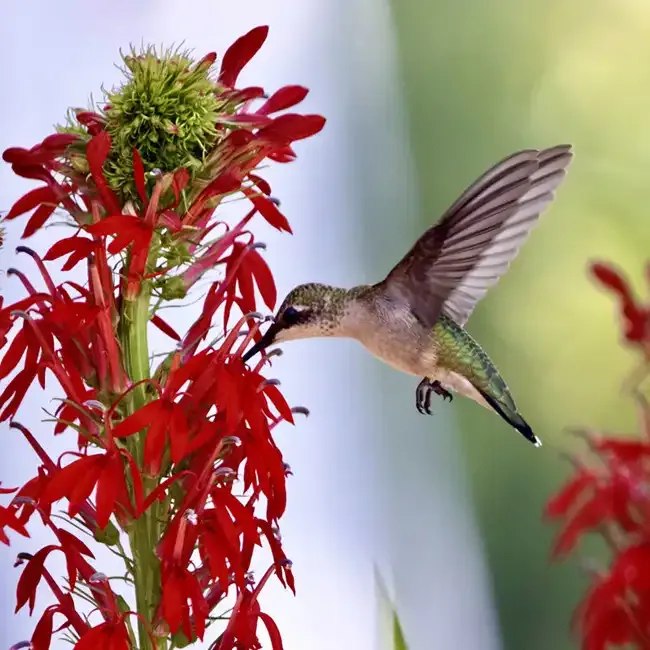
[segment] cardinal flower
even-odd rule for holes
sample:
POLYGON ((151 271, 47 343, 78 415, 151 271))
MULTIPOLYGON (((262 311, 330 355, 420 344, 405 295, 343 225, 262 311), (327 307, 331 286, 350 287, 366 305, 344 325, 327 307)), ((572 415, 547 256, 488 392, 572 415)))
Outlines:
MULTIPOLYGON (((598 463, 583 457, 574 458, 575 473, 560 490, 548 501, 545 513, 548 518, 562 523, 553 551, 554 558, 562 557, 574 550, 585 535, 603 535, 612 551, 610 564, 593 572, 591 584, 574 617, 574 627, 580 638, 582 650, 603 650, 616 647, 637 648, 645 650, 650 648, 650 472, 650 409, 644 396, 636 386, 635 391, 642 429, 640 437, 607 436, 594 431, 582 432, 592 455, 597 457, 598 463)), ((650 309, 637 301, 622 274, 611 265, 598 263, 591 266, 591 272, 598 281, 613 292, 618 300, 624 340, 640 350, 646 365, 650 339, 648 324, 650 309)))
POLYGON ((275 380, 262 375, 268 359, 251 368, 242 361, 242 350, 260 336, 259 296, 267 310, 278 300, 273 274, 264 257, 265 246, 254 238, 256 224, 265 221, 281 232, 292 231, 260 169, 270 161, 286 163, 296 159, 296 143, 317 134, 326 123, 323 117, 295 112, 308 90, 295 84, 267 92, 261 86, 237 87, 240 71, 263 46, 269 28, 257 27, 237 40, 220 59, 212 52, 197 60, 180 50, 130 52, 123 57, 125 80, 91 110, 71 110, 66 124, 31 148, 11 147, 2 156, 17 175, 36 182, 10 209, 4 220, 10 225, 20 222, 24 239, 56 220, 67 226, 44 254, 23 245, 7 276, 22 287, 25 295, 11 304, 0 295, 0 421, 8 420, 10 435, 22 435, 33 450, 37 462, 30 479, 18 489, 0 490, 8 502, 0 506, 0 543, 22 540, 41 522, 53 538, 33 555, 19 550, 18 609, 27 605, 31 613, 46 602, 36 595, 48 590, 51 603, 41 611, 30 644, 37 650, 48 650, 57 634, 65 634, 78 650, 147 650, 186 645, 204 637, 209 626, 218 626, 219 650, 258 650, 257 627, 264 625, 276 650, 282 647, 280 631, 261 605, 264 587, 272 578, 294 591, 294 577, 278 531, 287 503, 287 464, 274 436, 275 429, 307 409, 290 409, 275 380), (59 402, 36 433, 16 421, 27 407, 25 396, 47 382, 59 384, 59 402), (124 561, 123 580, 134 588, 132 603, 120 595, 123 582, 103 574, 93 551, 73 530, 81 528, 124 561), (162 317, 160 308, 194 301, 200 278, 208 283, 199 317, 186 330, 162 317), (260 547, 269 549, 274 563, 258 583, 250 572, 260 547), (170 338, 170 349, 153 356, 147 337, 152 324, 170 338), (47 452, 47 430, 71 443, 56 461, 47 452), (48 569, 52 554, 63 554, 67 580, 60 585, 48 569), (243 198, 242 215, 226 219, 222 204, 243 198), (68 528, 54 516, 61 506, 68 512, 68 528), (62 281, 56 282, 50 268, 61 265, 62 281))

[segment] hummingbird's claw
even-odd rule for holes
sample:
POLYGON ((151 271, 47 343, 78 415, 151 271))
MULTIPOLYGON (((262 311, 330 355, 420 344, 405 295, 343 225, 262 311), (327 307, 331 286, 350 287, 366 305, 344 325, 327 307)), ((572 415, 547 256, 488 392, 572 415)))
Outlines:
POLYGON ((428 378, 424 377, 418 385, 416 391, 416 407, 419 413, 424 414, 433 415, 433 412, 431 408, 431 398, 433 393, 434 393, 442 397, 443 399, 451 401, 453 399, 453 395, 442 386, 439 381, 432 381, 428 378))
POLYGON ((439 381, 433 381, 432 384, 432 388, 435 393, 440 396, 445 400, 453 401, 453 394, 449 391, 445 389, 439 381))

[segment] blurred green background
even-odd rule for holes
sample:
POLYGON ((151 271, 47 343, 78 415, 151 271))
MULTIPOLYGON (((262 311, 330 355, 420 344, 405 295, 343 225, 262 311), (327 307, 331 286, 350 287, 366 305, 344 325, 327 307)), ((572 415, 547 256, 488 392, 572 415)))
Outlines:
MULTIPOLYGON (((582 443, 564 429, 580 425, 630 433, 637 429, 633 402, 621 393, 621 383, 636 365, 635 355, 621 346, 613 300, 591 282, 586 271, 589 259, 613 260, 625 269, 643 297, 648 292, 642 276, 650 242, 648 205, 650 166, 650 4, 641 1, 483 0, 393 0, 392 9, 397 38, 401 86, 394 91, 403 96, 420 203, 421 228, 430 225, 467 185, 492 164, 517 149, 571 142, 577 152, 568 179, 510 271, 477 308, 467 329, 480 340, 508 381, 521 409, 546 444, 535 457, 497 417, 462 399, 453 403, 460 413, 461 435, 493 585, 505 647, 512 650, 561 649, 577 647, 569 632, 570 616, 587 583, 577 553, 560 565, 548 562, 555 529, 540 518, 545 502, 571 471, 560 452, 583 449, 582 443)), ((581 557, 598 555, 598 547, 582 546, 581 557)))

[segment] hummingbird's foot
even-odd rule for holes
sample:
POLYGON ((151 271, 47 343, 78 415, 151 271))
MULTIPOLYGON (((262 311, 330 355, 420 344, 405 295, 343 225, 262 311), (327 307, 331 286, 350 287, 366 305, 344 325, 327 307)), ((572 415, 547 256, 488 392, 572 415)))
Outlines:
POLYGON ((434 413, 431 409, 431 398, 433 393, 451 401, 453 399, 453 395, 442 386, 439 381, 431 381, 431 379, 424 377, 418 385, 416 391, 416 407, 419 413, 431 415, 434 413))
POLYGON ((453 401, 453 394, 449 391, 444 388, 440 382, 436 380, 431 385, 434 392, 445 400, 453 401))

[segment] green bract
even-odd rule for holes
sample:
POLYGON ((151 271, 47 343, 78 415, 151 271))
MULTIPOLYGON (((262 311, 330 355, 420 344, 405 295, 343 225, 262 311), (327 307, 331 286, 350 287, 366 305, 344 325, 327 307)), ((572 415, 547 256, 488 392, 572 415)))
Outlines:
POLYGON ((216 138, 215 123, 219 104, 215 94, 216 87, 209 77, 209 65, 193 66, 188 54, 168 51, 159 57, 153 48, 149 48, 137 56, 132 49, 130 55, 122 57, 125 65, 126 82, 115 90, 106 93, 107 106, 104 111, 107 121, 106 129, 111 137, 112 150, 105 169, 108 182, 122 199, 139 200, 133 179, 133 148, 138 150, 147 173, 158 169, 165 172, 185 167, 192 175, 201 168, 204 157, 214 145, 216 138))

